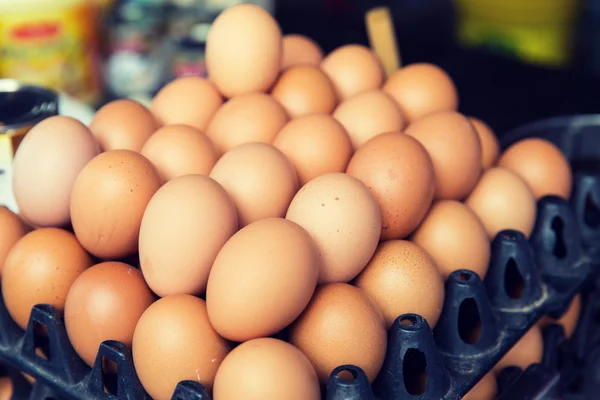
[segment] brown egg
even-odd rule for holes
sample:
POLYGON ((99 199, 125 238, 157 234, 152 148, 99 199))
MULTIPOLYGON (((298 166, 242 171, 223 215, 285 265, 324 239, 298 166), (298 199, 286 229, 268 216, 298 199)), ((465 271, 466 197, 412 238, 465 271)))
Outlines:
POLYGON ((12 248, 28 231, 26 224, 21 220, 22 219, 7 208, 3 206, 0 206, 0 237, 2 238, 0 241, 0 274, 1 274, 6 257, 12 248))
POLYGON ((332 52, 324 58, 321 64, 321 68, 329 77, 332 81, 339 99, 343 100, 360 93, 371 90, 380 88, 383 82, 383 70, 377 56, 368 48, 364 46, 355 44, 351 44, 340 47, 332 52))
POLYGON ((497 384, 495 375, 493 373, 489 372, 466 394, 462 398, 462 400, 492 400, 496 398, 497 390, 497 384))
POLYGON ((214 167, 209 177, 215 179, 225 189, 233 201, 237 209, 239 226, 242 227, 261 219, 273 217, 283 217, 298 188, 298 179, 293 166, 283 153, 270 145, 262 143, 248 143, 237 147, 224 154, 214 167))
POLYGON ((385 133, 370 140, 360 147, 352 158, 347 169, 348 174, 359 179, 371 190, 378 202, 382 215, 382 224, 381 239, 402 239, 409 235, 418 225, 426 214, 432 201, 434 190, 434 171, 432 162, 424 147, 415 139, 400 133, 385 133))
POLYGON ((137 251, 140 225, 145 208, 162 183, 158 173, 150 161, 140 154, 129 150, 113 150, 98 155, 87 164, 76 179, 71 196, 71 217, 74 231, 80 243, 91 253, 103 259, 116 259, 128 256, 137 251))
POLYGON ((214 387, 214 398, 221 400, 264 400, 268 399, 303 400, 317 400, 321 399, 319 382, 314 369, 305 355, 293 346, 283 341, 271 338, 259 338, 244 343, 235 348, 225 359, 217 372, 214 387))
POLYGON ((60 311, 63 310, 69 289, 77 277, 92 265, 92 260, 78 242, 73 234, 57 228, 42 228, 31 232, 24 236, 13 246, 6 259, 2 273, 2 293, 6 307, 10 315, 22 329, 26 329, 33 305, 48 304, 60 311))
POLYGON ((397 132, 402 130, 405 126, 404 119, 398 107, 391 97, 385 93, 379 90, 373 90, 364 92, 349 98, 340 104, 332 115, 346 128, 355 150, 368 140, 380 134, 388 132, 397 132))
POLYGON ((152 304, 155 299, 153 294, 146 284, 140 271, 127 264, 116 262, 104 262, 88 269, 77 278, 71 287, 67 296, 64 315, 65 325, 69 339, 75 351, 89 366, 93 366, 101 343, 107 340, 114 340, 119 341, 126 345, 131 346, 135 327, 143 312, 152 304))
POLYGON ((444 300, 444 281, 435 263, 426 251, 416 244, 403 240, 382 241, 373 257, 355 281, 355 285, 366 292, 383 313, 388 330, 392 325, 395 319, 402 314, 413 313, 421 315, 427 321, 431 328, 435 327, 441 313, 444 300))
POLYGON ((290 342, 306 355, 314 367, 321 382, 325 383, 331 373, 336 367, 347 364, 355 365, 363 369, 368 378, 372 382, 379 372, 383 364, 387 347, 387 333, 381 312, 363 291, 351 285, 343 283, 333 283, 318 287, 311 301, 305 311, 292 325, 290 333, 290 342))
POLYGON ((11 379, 8 377, 0 377, 0 400, 8 400, 12 399, 13 393, 13 385, 11 379))
POLYGON ((215 115, 208 128, 207 135, 213 142, 218 152, 223 153, 241 144, 252 142, 272 143, 278 133, 289 120, 285 110, 278 102, 268 95, 261 93, 253 93, 233 98, 223 105, 215 115))
POLYGON ((184 124, 194 127, 203 131, 207 129, 209 123, 213 116, 223 103, 223 99, 212 83, 202 78, 193 76, 188 76, 176 79, 162 88, 153 99, 150 109, 158 121, 161 125, 184 124))
POLYGON ((211 389, 219 366, 232 347, 230 343, 218 335, 209 322, 205 301, 191 295, 175 295, 160 299, 146 309, 137 324, 133 338, 133 359, 136 371, 144 388, 154 400, 170 400, 177 384, 183 380, 191 380, 199 382, 207 389, 211 389))
POLYGON ((557 320, 547 316, 542 317, 538 323, 538 326, 542 329, 551 324, 558 324, 563 326, 564 332, 567 339, 571 338, 575 331, 578 323, 582 305, 581 302, 581 295, 577 294, 573 299, 565 313, 557 320))
POLYGON ((289 34, 284 36, 282 40, 283 48, 282 69, 286 69, 291 66, 300 65, 309 65, 318 66, 323 58, 323 52, 319 45, 311 39, 305 36, 297 34, 289 34))
POLYGON ((539 138, 524 139, 510 146, 501 156, 498 162, 498 166, 510 169, 516 173, 527 182, 537 199, 549 195, 554 195, 569 199, 571 192, 572 181, 570 164, 558 147, 546 140, 539 138))
POLYGON ((391 76, 383 86, 383 90, 388 93, 396 100, 408 122, 413 122, 428 115, 443 111, 453 111, 458 109, 458 97, 457 90, 452 80, 444 70, 432 64, 422 63, 416 63, 401 68, 391 76))
POLYGON ((417 139, 427 150, 433 162, 436 182, 435 199, 441 199, 462 200, 470 193, 477 183, 481 173, 482 153, 480 141, 474 128, 463 115, 453 112, 441 112, 423 118, 413 123, 406 129, 405 133, 417 139))
POLYGON ((271 94, 285 109, 290 117, 294 118, 309 114, 318 113, 323 113, 328 114, 332 112, 337 104, 337 98, 333 85, 327 76, 318 67, 305 65, 301 65, 291 67, 285 70, 273 88, 271 94))
POLYGON ((476 272, 483 281, 485 277, 490 259, 490 242, 484 226, 475 213, 461 202, 449 200, 442 200, 434 203, 422 223, 412 235, 412 241, 422 247, 431 255, 443 276, 447 278, 452 272, 461 269, 466 269, 476 272))
POLYGON ((500 150, 498 139, 495 134, 487 124, 481 120, 470 116, 469 120, 475 129, 479 137, 482 150, 482 167, 484 170, 494 166, 499 156, 500 150))
POLYGON ((323 114, 314 114, 297 118, 287 123, 275 138, 273 145, 285 154, 295 167, 301 185, 323 174, 334 172, 344 172, 352 154, 352 144, 344 127, 331 116, 323 114))
POLYGON ((219 14, 212 24, 207 37, 205 54, 206 66, 210 79, 227 98, 255 92, 267 91, 275 81, 281 68, 283 49, 281 30, 274 18, 262 7, 248 3, 241 3, 230 7, 219 14))
POLYGON ((158 128, 159 125, 154 116, 146 107, 132 100, 126 99, 121 99, 110 102, 99 109, 90 124, 90 129, 103 151, 119 149, 125 149, 139 152, 142 148, 144 144, 158 128))
POLYGON ((189 174, 195 174, 208 175, 219 157, 211 141, 202 131, 187 125, 168 125, 158 130, 146 143, 140 153, 150 160, 156 168, 162 180, 166 182, 177 177, 189 174))
POLYGON ((515 366, 524 370, 532 364, 540 363, 542 359, 544 346, 542 334, 540 329, 537 325, 533 325, 523 336, 504 356, 496 365, 493 370, 499 374, 504 367, 515 366))

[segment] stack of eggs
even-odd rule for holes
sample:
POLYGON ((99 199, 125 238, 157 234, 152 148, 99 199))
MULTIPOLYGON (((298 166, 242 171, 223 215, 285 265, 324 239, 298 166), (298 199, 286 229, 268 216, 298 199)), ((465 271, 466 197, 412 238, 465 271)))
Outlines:
MULTIPOLYGON (((386 351, 387 331, 399 314, 418 313, 434 328, 443 307, 444 281, 455 269, 470 269, 484 279, 490 257, 490 242, 500 230, 515 229, 530 235, 536 216, 536 199, 551 194, 569 198, 572 177, 568 162, 555 146, 539 138, 518 142, 501 155, 495 135, 484 122, 457 113, 458 99, 454 83, 442 69, 430 64, 407 65, 385 80, 379 60, 368 47, 345 45, 324 57, 317 44, 300 35, 284 36, 270 14, 256 5, 238 4, 223 12, 212 24, 205 52, 209 78, 187 77, 171 82, 156 95, 149 109, 131 100, 116 100, 99 109, 89 127, 67 117, 55 116, 36 125, 22 142, 14 159, 13 185, 20 216, 0 208, 0 257, 2 293, 9 313, 21 328, 26 328, 32 306, 46 303, 63 312, 72 347, 88 365, 93 365, 101 341, 117 340, 132 348, 135 367, 145 390, 156 400, 169 399, 180 380, 197 380, 212 392, 215 400, 320 399, 320 385, 338 365, 358 365, 372 382, 380 371, 386 351)), ((536 325, 498 365, 526 366, 541 359, 542 342, 536 325)), ((492 399, 496 387, 492 372, 466 396, 475 399, 492 399)), ((578 296, 562 322, 571 333, 579 312, 578 296)))

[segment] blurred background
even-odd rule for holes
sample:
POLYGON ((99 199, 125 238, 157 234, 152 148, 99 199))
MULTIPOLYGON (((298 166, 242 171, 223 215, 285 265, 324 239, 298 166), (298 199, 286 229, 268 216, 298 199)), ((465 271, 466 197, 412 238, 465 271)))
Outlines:
MULTIPOLYGON (((600 112, 600 103, 595 96, 600 90, 600 0, 252 0, 274 13, 284 33, 299 33, 309 36, 320 44, 325 52, 348 43, 368 44, 364 21, 365 11, 377 6, 387 6, 392 11, 402 63, 432 62, 446 69, 457 84, 460 96, 460 112, 486 120, 499 135, 521 124, 545 117, 571 114, 600 112)), ((241 1, 224 0, 0 0, 0 78, 11 78, 52 87, 96 107, 115 97, 149 98, 163 85, 175 77, 185 75, 204 75, 204 42, 211 22, 222 9, 241 1)))

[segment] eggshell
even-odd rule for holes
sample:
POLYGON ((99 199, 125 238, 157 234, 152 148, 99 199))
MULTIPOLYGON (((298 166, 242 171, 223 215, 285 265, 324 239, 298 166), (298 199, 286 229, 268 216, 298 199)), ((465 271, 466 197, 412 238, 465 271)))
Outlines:
POLYGON ((206 299, 210 321, 215 330, 225 338, 239 342, 275 334, 296 319, 307 305, 316 287, 320 266, 316 246, 308 233, 298 225, 285 219, 272 218, 254 222, 237 232, 223 247, 217 256, 210 273, 207 288, 206 299))
POLYGON ((69 224, 70 195, 77 175, 90 160, 98 154, 99 147, 88 128, 73 118, 61 116, 55 116, 46 119, 34 126, 23 139, 18 148, 13 161, 13 175, 12 180, 14 196, 22 216, 26 220, 37 227, 59 227, 69 224))
POLYGON ((430 155, 434 165, 436 186, 435 193, 435 199, 443 199, 462 200, 470 193, 477 183, 481 173, 482 155, 481 145, 475 129, 463 115, 453 112, 441 112, 423 118, 409 125, 405 133, 417 139, 427 150, 430 155))
POLYGON ((431 160, 424 147, 415 139, 401 133, 386 133, 375 137, 360 147, 352 158, 347 169, 347 173, 362 181, 370 190, 378 201, 382 217, 381 240, 402 239, 409 235, 418 225, 426 214, 432 201, 434 192, 434 168, 431 160))
POLYGON ((387 347, 387 334, 384 321, 381 313, 365 293, 360 289, 345 283, 333 283, 318 287, 310 303, 304 312, 293 324, 290 331, 290 342, 306 355, 314 367, 321 382, 325 383, 333 370, 339 366, 349 364, 358 366, 363 370, 371 382, 375 379, 383 364, 387 347))
POLYGON ((32 307, 38 304, 49 304, 59 311, 64 309, 68 291, 77 277, 92 265, 92 260, 78 242, 73 234, 57 228, 42 228, 31 232, 24 236, 13 246, 6 259, 2 273, 2 294, 7 309, 12 318, 22 329, 26 329, 29 319, 32 307))
POLYGON ((449 200, 443 200, 434 203, 422 223, 412 235, 412 241, 422 247, 431 255, 443 276, 447 278, 454 270, 467 269, 477 273, 482 280, 486 275, 490 258, 490 242, 484 226, 475 213, 461 202, 449 200))
POLYGON ((13 386, 11 379, 8 377, 1 377, 0 380, 0 400, 9 400, 12 398, 14 389, 13 386))
POLYGON ((25 224, 21 219, 21 218, 12 212, 7 208, 3 206, 0 206, 0 237, 2 238, 0 241, 0 273, 1 275, 4 263, 8 254, 12 248, 27 232, 27 228, 25 224))
POLYGON ((139 251, 142 272, 146 281, 152 290, 161 297, 177 294, 201 294, 205 291, 210 269, 219 251, 227 240, 237 231, 238 224, 235 206, 223 188, 212 179, 199 175, 187 175, 172 180, 159 189, 148 204, 142 220, 139 239, 139 251))
POLYGON ((479 137, 482 150, 482 167, 484 170, 494 166, 499 156, 500 151, 500 147, 498 139, 495 134, 487 124, 481 120, 470 116, 469 120, 475 129, 479 137))
POLYGON ((469 392, 462 397, 462 400, 491 400, 495 399, 497 392, 497 385, 496 378, 494 374, 490 372, 485 375, 469 392))
POLYGON ((530 187, 537 199, 549 195, 555 195, 569 200, 571 192, 572 180, 570 164, 558 147, 546 140, 539 138, 524 139, 510 146, 501 156, 498 162, 498 166, 510 169, 524 179, 530 187))
POLYGON ((259 400, 274 399, 297 400, 317 400, 321 399, 319 382, 312 366, 304 354, 293 346, 280 340, 269 338, 259 338, 244 343, 235 348, 224 360, 216 374, 214 389, 214 398, 221 400, 259 400))
POLYGON ((273 17, 262 7, 248 3, 241 3, 230 7, 219 14, 212 24, 207 37, 205 54, 206 66, 210 79, 226 97, 231 97, 254 92, 263 92, 269 89, 275 81, 281 67, 283 52, 283 47, 281 29, 273 17))
POLYGON ((144 388, 154 400, 170 400, 177 384, 184 379, 200 382, 207 389, 211 389, 219 366, 232 347, 231 344, 218 335, 210 324, 205 302, 197 297, 182 294, 162 298, 147 308, 138 321, 133 338, 133 359, 136 371, 144 388))
POLYGON ((282 69, 286 69, 291 66, 300 65, 309 65, 318 66, 323 58, 323 51, 317 43, 311 39, 305 36, 297 34, 289 34, 284 36, 283 35, 282 44, 283 48, 282 65, 282 69))
POLYGON ((515 366, 524 370, 532 364, 540 363, 542 361, 544 344, 542 334, 540 329, 537 325, 533 325, 502 358, 496 365, 493 370, 499 374, 504 367, 515 366))
POLYGON ((211 122, 206 133, 213 142, 216 148, 221 154, 239 145, 252 142, 272 143, 277 134, 289 119, 284 109, 278 102, 268 95, 261 93, 253 93, 231 99, 220 108, 211 122))
POLYGON ((566 339, 570 339, 576 330, 579 319, 581 312, 582 303, 581 302, 581 295, 577 294, 572 300, 568 308, 564 314, 557 320, 547 316, 542 317, 538 323, 538 326, 542 329, 551 324, 558 324, 563 326, 564 331, 566 339))

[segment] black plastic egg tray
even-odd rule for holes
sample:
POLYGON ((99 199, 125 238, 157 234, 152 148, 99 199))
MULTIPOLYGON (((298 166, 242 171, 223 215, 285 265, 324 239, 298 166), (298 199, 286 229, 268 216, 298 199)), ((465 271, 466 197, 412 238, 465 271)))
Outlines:
MULTIPOLYGON (((508 367, 499 376, 499 398, 510 400, 539 399, 586 399, 600 390, 600 348, 600 279, 596 273, 600 265, 600 117, 592 117, 599 128, 583 129, 581 124, 571 125, 576 118, 562 119, 552 131, 545 121, 514 132, 507 136, 506 144, 527 136, 545 136, 563 148, 574 168, 574 186, 570 203, 552 195, 538 201, 536 226, 529 240, 517 231, 502 231, 492 243, 492 258, 485 281, 469 270, 455 271, 446 282, 446 296, 442 314, 434 330, 417 314, 398 316, 389 333, 387 357, 378 377, 371 386, 362 370, 354 366, 341 366, 333 371, 324 390, 326 400, 403 400, 407 399, 448 400, 459 399, 484 376, 539 318, 546 314, 556 318, 563 314, 576 294, 582 293, 583 309, 575 335, 568 342, 560 325, 551 325, 544 331, 545 347, 542 363, 533 365, 525 371, 508 367), (349 371, 354 379, 348 380, 338 375, 343 370, 349 371)), ((11 319, 0 295, 0 356, 14 385, 13 399, 53 400, 68 399, 147 399, 134 368, 130 349, 118 342, 108 341, 101 345, 94 367, 90 369, 75 353, 69 342, 61 315, 47 304, 33 307, 27 331, 23 332, 11 319), (107 359, 114 362, 119 370, 116 376, 105 375, 102 368, 107 359), (19 371, 34 376, 36 382, 32 387, 19 371), (46 357, 36 355, 36 348, 42 349, 46 357)), ((184 381, 177 386, 173 400, 209 400, 209 395, 198 382, 184 381)))

